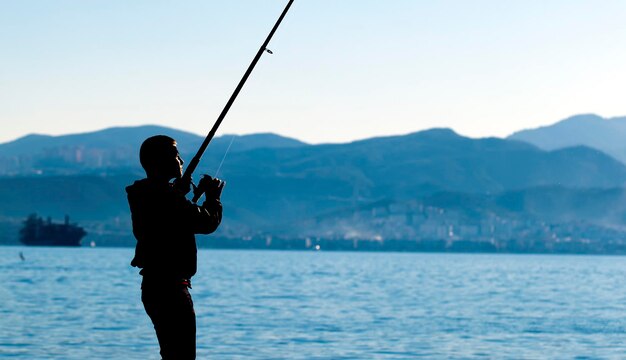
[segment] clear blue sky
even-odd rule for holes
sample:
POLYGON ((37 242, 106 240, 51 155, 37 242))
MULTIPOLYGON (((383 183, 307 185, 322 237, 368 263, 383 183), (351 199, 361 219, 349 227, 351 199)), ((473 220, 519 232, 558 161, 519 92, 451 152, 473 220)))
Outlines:
MULTIPOLYGON (((275 54, 264 56, 229 114, 220 133, 274 132, 314 143, 346 141, 380 135, 399 134, 435 127, 448 127, 471 137, 505 136, 516 130, 549 124, 573 114, 593 112, 606 117, 626 115, 626 1, 531 0, 519 1, 485 0, 468 1, 368 0, 297 0, 270 45, 275 54)), ((222 1, 96 0, 0 0, 0 143, 30 133, 61 134, 95 130, 112 126, 159 124, 202 134, 207 132, 287 1, 277 0, 222 1)))

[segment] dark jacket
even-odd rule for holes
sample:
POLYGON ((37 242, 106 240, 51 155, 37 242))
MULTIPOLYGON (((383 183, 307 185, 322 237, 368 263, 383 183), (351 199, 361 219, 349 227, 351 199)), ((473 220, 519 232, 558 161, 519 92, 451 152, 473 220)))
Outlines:
POLYGON ((154 182, 151 178, 137 181, 126 188, 132 217, 133 232, 137 241, 135 255, 131 265, 142 269, 140 274, 146 277, 156 277, 178 279, 190 279, 197 271, 197 248, 194 234, 208 234, 214 232, 220 224, 222 215, 222 205, 218 199, 209 199, 199 206, 186 199, 182 194, 176 191, 170 184, 154 182))

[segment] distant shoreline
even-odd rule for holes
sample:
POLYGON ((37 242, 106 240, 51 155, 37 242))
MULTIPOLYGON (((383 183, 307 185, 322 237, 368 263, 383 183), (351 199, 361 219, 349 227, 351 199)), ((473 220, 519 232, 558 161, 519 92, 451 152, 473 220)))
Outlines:
MULTIPOLYGON (((366 253, 422 253, 445 254, 498 254, 521 255, 583 255, 606 256, 622 256, 626 255, 626 251, 605 252, 599 251, 587 251, 571 249, 569 251, 537 250, 517 251, 479 248, 453 249, 455 248, 443 249, 419 249, 412 247, 387 246, 352 248, 340 244, 332 245, 330 241, 321 243, 319 250, 314 246, 308 247, 300 246, 296 246, 292 242, 291 246, 270 245, 263 246, 258 243, 251 243, 246 246, 237 246, 236 242, 228 245, 229 240, 223 240, 213 244, 201 243, 198 244, 198 250, 239 250, 270 251, 288 251, 311 252, 343 252, 366 253)), ((20 244, 0 244, 0 246, 7 247, 14 247, 40 249, 44 248, 51 249, 69 249, 92 248, 123 249, 133 249, 135 245, 125 245, 115 244, 113 245, 101 244, 91 247, 88 242, 78 247, 60 246, 31 246, 20 244)))

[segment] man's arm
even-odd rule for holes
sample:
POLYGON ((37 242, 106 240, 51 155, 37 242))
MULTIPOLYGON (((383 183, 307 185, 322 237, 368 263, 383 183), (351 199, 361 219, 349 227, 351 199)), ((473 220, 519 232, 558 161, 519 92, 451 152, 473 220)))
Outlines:
POLYGON ((204 175, 199 183, 196 191, 205 195, 205 200, 201 207, 189 202, 189 203, 196 207, 198 212, 195 214, 192 226, 194 233, 204 234, 208 234, 213 232, 217 229, 221 222, 222 216, 222 205, 220 199, 225 182, 207 175, 204 175))
POLYGON ((210 200, 205 200, 202 206, 198 207, 200 214, 201 219, 194 228, 194 233, 205 234, 209 234, 213 232, 217 229, 221 222, 222 218, 222 205, 220 199, 214 199, 210 200))

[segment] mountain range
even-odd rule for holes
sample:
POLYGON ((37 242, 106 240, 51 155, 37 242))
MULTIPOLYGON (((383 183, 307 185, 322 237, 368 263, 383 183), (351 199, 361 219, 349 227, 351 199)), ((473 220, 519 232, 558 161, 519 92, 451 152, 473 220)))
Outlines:
MULTIPOLYGON (((622 188, 626 181, 626 165, 600 150, 578 144, 563 147, 554 142, 552 151, 520 140, 521 132, 506 139, 493 138, 473 139, 461 136, 449 129, 432 129, 399 136, 381 137, 341 144, 312 145, 273 134, 217 137, 209 147, 197 172, 213 174, 223 161, 219 176, 228 182, 223 196, 225 219, 216 237, 241 239, 258 236, 376 240, 385 239, 402 240, 432 238, 458 241, 479 238, 486 242, 509 240, 526 232, 536 238, 554 239, 572 233, 593 227, 595 236, 603 239, 626 225, 626 211, 621 204, 626 197, 622 188)), ((0 233, 10 231, 31 212, 60 219, 65 213, 88 227, 91 238, 103 243, 128 245, 133 244, 124 187, 142 176, 137 157, 140 142, 152 134, 167 134, 178 140, 183 157, 190 159, 203 137, 164 127, 144 126, 131 128, 113 128, 91 133, 53 137, 33 135, 0 145, 0 205, 0 233)), ((575 117, 558 124, 581 121, 575 117)), ((585 121, 607 122, 600 118, 585 121)))
POLYGON ((581 145, 586 146, 600 150, 608 154, 625 163, 626 163, 626 117, 603 118, 597 115, 591 114, 573 116, 558 122, 552 125, 528 130, 519 131, 509 136, 508 139, 524 141, 535 145, 544 150, 552 150, 581 145))
MULTIPOLYGON (((53 174, 81 174, 106 170, 137 169, 139 165, 137 160, 141 142, 148 137, 157 134, 167 135, 177 140, 179 150, 184 157, 191 158, 205 137, 167 127, 149 125, 134 127, 116 127, 88 133, 54 136, 33 134, 0 145, 0 175, 53 174)), ((305 146, 306 144, 297 140, 268 133, 241 136, 227 135, 216 137, 211 143, 208 155, 222 156, 230 146, 229 152, 238 152, 260 147, 274 147, 279 148, 305 146)))
MULTIPOLYGON (((600 150, 578 145, 548 151, 524 141, 494 138, 472 139, 461 136, 448 129, 432 129, 405 135, 374 138, 342 144, 311 145, 274 134, 217 137, 211 144, 197 172, 214 174, 223 160, 219 175, 228 182, 224 194, 225 220, 217 235, 226 238, 241 238, 263 236, 386 239, 415 238, 431 232, 429 236, 440 237, 444 228, 456 227, 476 236, 486 221, 504 228, 516 222, 535 225, 547 221, 555 224, 574 221, 587 221, 604 226, 622 226, 626 221, 625 211, 615 200, 624 198, 621 188, 626 181, 626 166, 600 150), (599 211, 611 205, 611 214, 593 215, 592 209, 599 211)), ((143 176, 137 160, 138 148, 144 138, 156 134, 167 134, 177 139, 183 157, 189 159, 204 138, 194 134, 155 125, 129 128, 113 128, 91 133, 60 136, 31 135, 0 146, 0 225, 13 228, 31 212, 60 219, 65 213, 88 227, 92 236, 110 244, 133 244, 124 187, 143 176)), ((455 236, 463 238, 462 233, 456 230, 455 236)))

